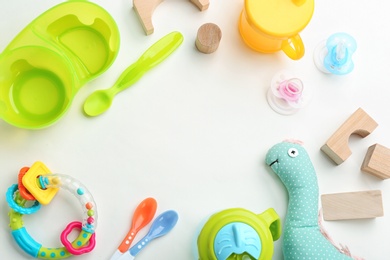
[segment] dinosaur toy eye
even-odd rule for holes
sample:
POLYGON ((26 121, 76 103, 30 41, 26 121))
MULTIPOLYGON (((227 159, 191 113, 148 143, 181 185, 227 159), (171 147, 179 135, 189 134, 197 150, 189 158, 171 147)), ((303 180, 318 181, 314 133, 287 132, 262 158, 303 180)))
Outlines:
POLYGON ((295 148, 290 148, 288 151, 288 155, 293 158, 297 157, 299 154, 298 150, 295 148))

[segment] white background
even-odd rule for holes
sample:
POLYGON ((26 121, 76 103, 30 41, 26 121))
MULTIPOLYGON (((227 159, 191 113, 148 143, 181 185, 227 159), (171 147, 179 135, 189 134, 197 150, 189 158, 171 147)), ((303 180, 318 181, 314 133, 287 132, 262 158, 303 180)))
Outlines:
MULTIPOLYGON (((85 184, 94 196, 98 206, 97 246, 93 252, 77 259, 108 259, 122 240, 129 227, 134 209, 145 197, 153 196, 158 202, 157 214, 172 208, 180 214, 178 224, 169 234, 154 241, 138 255, 136 259, 193 259, 192 249, 199 223, 216 211, 233 207, 242 207, 259 214, 272 206, 284 221, 288 200, 286 190, 279 180, 264 163, 265 155, 271 146, 288 137, 303 140, 317 171, 321 194, 378 189, 382 190, 385 217, 368 220, 325 222, 325 227, 336 241, 348 245, 353 254, 369 259, 389 259, 390 224, 387 207, 390 201, 390 183, 360 171, 360 167, 368 147, 376 142, 390 148, 390 123, 389 110, 390 84, 389 19, 387 1, 379 0, 374 2, 346 0, 317 1, 313 18, 301 34, 306 48, 306 55, 299 61, 290 60, 283 53, 269 54, 256 53, 247 47, 240 38, 237 25, 244 0, 212 0, 208 10, 201 12, 187 0, 166 0, 157 7, 153 16, 155 31, 152 35, 145 35, 129 0, 96 0, 116 19, 121 35, 121 47, 115 62, 103 75, 85 85, 77 94, 67 114, 54 125, 42 130, 33 131, 16 128, 0 121, 0 160, 1 170, 0 193, 3 197, 8 187, 16 182, 19 169, 40 160, 46 164, 51 171, 70 175, 85 184), (104 114, 95 118, 87 118, 82 112, 82 103, 93 91, 111 86, 123 70, 140 56, 151 44, 175 29, 184 35, 184 42, 169 58, 148 73, 132 87, 116 96, 111 108, 104 114), (340 31, 349 33, 357 40, 358 48, 354 56, 355 70, 346 76, 327 75, 320 72, 313 63, 313 52, 319 42, 340 31), (274 112, 267 103, 266 96, 273 75, 283 69, 289 70, 302 80, 306 88, 313 92, 310 104, 293 116, 283 116, 274 112), (333 133, 359 106, 380 124, 373 133, 364 139, 352 136, 349 143, 354 154, 338 167, 319 149, 333 133), (209 56, 198 52, 194 44, 198 28, 206 22, 214 22, 222 29, 222 40, 217 51, 209 56)), ((77 201, 66 191, 61 191, 52 203, 33 215, 24 217, 26 227, 34 238, 46 246, 60 246, 59 234, 68 222, 81 219, 81 210, 77 201)), ((54 0, 0 0, 0 47, 1 51, 31 21, 42 12, 62 1, 54 0)), ((0 259, 24 259, 29 257, 19 249, 9 233, 6 201, 2 199, 0 205, 0 259)), ((280 240, 275 242, 274 260, 283 260, 280 240)), ((147 233, 145 228, 138 235, 137 240, 147 233)))

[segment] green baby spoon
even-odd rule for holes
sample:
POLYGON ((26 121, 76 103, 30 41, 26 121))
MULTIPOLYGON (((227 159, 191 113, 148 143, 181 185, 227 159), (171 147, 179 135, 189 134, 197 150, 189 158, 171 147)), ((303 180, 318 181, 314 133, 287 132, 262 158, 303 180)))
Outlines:
POLYGON ((114 85, 110 88, 96 91, 89 96, 85 101, 84 106, 84 112, 89 116, 97 116, 105 112, 111 105, 113 99, 116 94, 126 89, 139 80, 143 74, 160 63, 170 55, 175 50, 180 46, 183 41, 183 35, 179 32, 172 32, 165 36, 148 48, 138 60, 127 68, 120 76, 114 85))

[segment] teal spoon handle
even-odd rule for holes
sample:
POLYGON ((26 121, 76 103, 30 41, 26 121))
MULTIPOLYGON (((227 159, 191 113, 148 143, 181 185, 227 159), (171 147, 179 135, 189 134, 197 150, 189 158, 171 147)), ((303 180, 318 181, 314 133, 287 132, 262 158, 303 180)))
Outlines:
POLYGON ((164 60, 174 51, 180 46, 183 41, 183 35, 179 32, 173 32, 163 37, 146 50, 138 60, 127 68, 120 76, 112 88, 113 94, 115 94, 127 88, 136 82, 141 78, 143 74, 160 63, 164 60))

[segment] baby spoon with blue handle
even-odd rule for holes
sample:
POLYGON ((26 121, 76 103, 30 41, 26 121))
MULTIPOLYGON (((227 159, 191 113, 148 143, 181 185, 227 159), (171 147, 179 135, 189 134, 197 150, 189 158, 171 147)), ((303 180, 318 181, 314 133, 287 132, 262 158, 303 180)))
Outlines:
POLYGON ((125 253, 118 260, 131 260, 135 259, 135 257, 145 246, 149 244, 149 242, 156 238, 160 237, 166 234, 173 229, 176 224, 178 220, 178 214, 172 210, 168 210, 161 214, 156 218, 152 224, 150 229, 146 235, 136 244, 133 246, 125 253))
POLYGON ((139 80, 143 74, 163 61, 174 51, 180 46, 183 41, 183 35, 179 32, 172 32, 165 36, 159 40, 146 50, 138 60, 127 68, 120 76, 113 86, 110 88, 96 91, 87 98, 84 104, 84 112, 89 116, 97 116, 105 112, 111 105, 113 99, 116 94, 126 89, 139 80))

